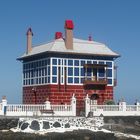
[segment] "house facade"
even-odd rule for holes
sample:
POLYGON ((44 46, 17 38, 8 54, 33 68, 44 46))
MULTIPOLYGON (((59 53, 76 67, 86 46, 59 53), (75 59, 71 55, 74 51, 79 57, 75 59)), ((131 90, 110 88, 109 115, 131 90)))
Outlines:
POLYGON ((114 88, 116 85, 116 72, 115 59, 119 57, 119 55, 110 49, 104 44, 98 42, 92 41, 91 37, 87 40, 78 39, 73 37, 73 33, 74 25, 72 20, 66 20, 64 25, 65 29, 65 34, 64 38, 61 32, 56 32, 54 40, 49 42, 49 43, 33 47, 32 46, 32 38, 33 34, 31 28, 28 29, 27 34, 27 49, 25 54, 18 58, 23 64, 23 72, 22 76, 23 84, 23 104, 41 104, 45 102, 47 97, 52 104, 70 104, 70 100, 73 94, 75 94, 77 107, 77 113, 84 111, 84 101, 87 93, 91 99, 96 100, 98 104, 102 104, 108 100, 113 100, 114 88))

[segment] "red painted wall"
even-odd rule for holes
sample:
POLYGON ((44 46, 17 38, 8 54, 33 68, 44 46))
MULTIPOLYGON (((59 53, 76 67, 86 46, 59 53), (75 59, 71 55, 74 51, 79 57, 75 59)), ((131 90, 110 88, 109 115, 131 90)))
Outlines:
POLYGON ((77 100, 77 109, 78 115, 80 111, 84 111, 84 100, 87 93, 89 96, 89 97, 94 93, 98 94, 99 95, 98 104, 103 104, 105 100, 108 100, 113 99, 113 87, 111 86, 86 86, 86 87, 82 85, 81 86, 73 85, 67 85, 65 90, 63 85, 61 85, 59 89, 57 85, 43 85, 39 86, 36 86, 35 88, 31 86, 29 87, 23 87, 23 103, 26 104, 43 104, 46 100, 46 98, 50 98, 49 99, 52 104, 66 104, 64 103, 70 104, 72 95, 74 93, 77 100))

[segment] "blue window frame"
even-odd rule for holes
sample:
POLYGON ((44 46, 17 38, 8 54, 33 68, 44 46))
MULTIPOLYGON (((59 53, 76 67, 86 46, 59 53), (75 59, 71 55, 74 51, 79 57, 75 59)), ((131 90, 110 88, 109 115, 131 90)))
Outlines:
POLYGON ((112 77, 112 69, 107 69, 107 77, 112 77))
POLYGON ((74 60, 74 66, 79 66, 79 60, 74 60))
POLYGON ((72 77, 68 77, 68 83, 73 83, 73 78, 72 77))
POLYGON ((74 76, 79 76, 79 68, 74 68, 74 76))
POLYGON ((57 65, 57 59, 52 59, 52 63, 53 65, 57 65))
POLYGON ((68 60, 68 66, 73 66, 73 60, 68 60))
POLYGON ((52 75, 57 75, 57 67, 53 66, 52 69, 52 75))
POLYGON ((112 67, 112 62, 106 62, 106 63, 108 67, 112 67))
POLYGON ((105 69, 100 69, 98 70, 99 74, 99 77, 104 77, 105 75, 105 69))
POLYGON ((73 76, 73 67, 68 67, 68 76, 73 76))
POLYGON ((52 77, 52 83, 57 83, 57 77, 52 77))

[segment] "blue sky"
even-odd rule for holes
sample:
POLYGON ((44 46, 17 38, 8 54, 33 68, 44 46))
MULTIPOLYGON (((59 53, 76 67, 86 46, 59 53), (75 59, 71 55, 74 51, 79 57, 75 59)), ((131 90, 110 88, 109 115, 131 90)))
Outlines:
POLYGON ((74 36, 77 38, 87 39, 90 33, 95 41, 104 43, 110 47, 113 50, 121 54, 121 58, 117 59, 118 71, 118 85, 115 89, 115 101, 123 97, 129 103, 133 103, 138 98, 140 102, 140 37, 140 0, 73 0, 26 0, 22 1, 18 0, 1 0, 0 3, 0 66, 0 97, 6 95, 9 103, 22 103, 22 91, 21 76, 22 66, 20 62, 16 61, 16 58, 23 54, 26 48, 26 32, 28 27, 32 27, 34 35, 33 40, 33 45, 36 45, 48 42, 54 38, 54 34, 56 31, 60 31, 64 32, 64 21, 67 19, 72 19, 75 25, 74 36))

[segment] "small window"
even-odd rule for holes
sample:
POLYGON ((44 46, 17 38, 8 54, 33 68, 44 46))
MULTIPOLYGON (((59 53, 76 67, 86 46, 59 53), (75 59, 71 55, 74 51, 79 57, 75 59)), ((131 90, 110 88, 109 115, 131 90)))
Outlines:
POLYGON ((93 61, 93 64, 97 64, 97 61, 93 61))
POLYGON ((48 59, 48 65, 50 65, 50 59, 48 59))
POLYGON ((68 76, 73 76, 73 68, 72 67, 68 67, 68 76))
POLYGON ((73 66, 73 60, 68 60, 68 66, 73 66))
POLYGON ((112 77, 112 69, 107 69, 107 77, 112 77))
POLYGON ((79 76, 79 68, 74 68, 74 76, 79 76))
POLYGON ((87 76, 91 76, 92 69, 91 68, 87 68, 87 76))
POLYGON ((85 76, 85 68, 81 68, 81 76, 85 76))
POLYGON ((104 64, 104 62, 103 61, 99 61, 99 64, 104 64))
POLYGON ((47 83, 47 77, 45 77, 45 83, 47 83))
POLYGON ((108 84, 112 84, 112 79, 108 79, 108 84))
POLYGON ((48 68, 48 75, 50 75, 50 66, 48 66, 47 70, 48 68))
POLYGON ((52 77, 52 83, 56 83, 57 81, 57 77, 52 77))
POLYGON ((91 64, 91 61, 87 61, 87 64, 91 64))
POLYGON ((79 78, 74 78, 74 83, 79 83, 79 78))
POLYGON ((58 65, 60 65, 61 61, 62 60, 58 59, 58 65))
POLYGON ((50 83, 50 77, 48 77, 48 83, 50 83))
POLYGON ((74 60, 74 66, 79 66, 79 60, 74 60))
POLYGON ((52 75, 57 75, 57 67, 52 67, 52 75))
POLYGON ((57 65, 57 59, 52 59, 52 63, 53 65, 57 65))
POLYGON ((106 63, 108 67, 112 67, 112 62, 106 62, 106 63))
POLYGON ((84 66, 85 62, 85 61, 82 60, 81 62, 81 66, 84 66))
POLYGON ((104 77, 105 75, 105 70, 103 69, 99 69, 98 73, 99 71, 99 77, 104 77))
POLYGON ((68 83, 73 83, 73 78, 72 77, 68 77, 68 83))

